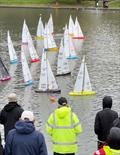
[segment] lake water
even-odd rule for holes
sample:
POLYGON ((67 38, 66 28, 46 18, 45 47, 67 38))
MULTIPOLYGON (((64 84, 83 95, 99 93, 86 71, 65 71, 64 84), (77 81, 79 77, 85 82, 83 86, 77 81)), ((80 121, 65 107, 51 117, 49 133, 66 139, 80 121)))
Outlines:
MULTIPOLYGON (((32 110, 35 114, 36 118, 36 126, 39 131, 39 129, 45 134, 46 141, 48 148, 49 155, 52 155, 51 143, 50 138, 46 133, 45 128, 45 124, 49 115, 58 105, 51 103, 49 94, 37 94, 34 90, 36 89, 39 79, 40 67, 40 63, 29 64, 31 72, 34 82, 33 86, 24 87, 22 81, 23 80, 22 73, 21 65, 20 61, 17 65, 10 65, 8 52, 7 45, 7 30, 9 30, 16 50, 20 60, 21 36, 23 21, 25 18, 33 39, 36 34, 36 30, 39 17, 40 13, 42 15, 42 19, 44 23, 48 21, 50 12, 53 16, 55 35, 55 39, 58 46, 59 46, 61 38, 63 34, 63 28, 68 22, 70 13, 72 15, 73 19, 77 16, 81 26, 83 32, 87 39, 83 41, 74 41, 75 48, 79 58, 78 60, 71 60, 70 64, 72 75, 64 77, 56 77, 59 86, 61 90, 61 95, 56 95, 56 97, 63 96, 67 98, 69 103, 77 114, 83 127, 83 133, 78 137, 79 143, 79 151, 76 155, 92 155, 96 148, 97 139, 94 133, 94 121, 96 113, 101 109, 102 98, 106 95, 112 96, 113 100, 113 109, 120 112, 120 19, 120 12, 110 11, 102 11, 96 10, 86 11, 82 11, 74 9, 40 9, 4 8, 0 8, 0 56, 4 62, 8 69, 12 77, 11 81, 0 83, 0 103, 1 109, 7 102, 7 95, 11 92, 16 92, 18 96, 18 102, 22 105, 24 109, 32 110), (76 78, 81 62, 81 60, 84 54, 86 55, 86 62, 91 82, 93 89, 98 93, 94 96, 74 97, 69 96, 68 94, 72 89, 74 85, 76 78)), ((53 72, 55 73, 57 52, 48 53, 48 58, 50 62, 53 72)), ((41 41, 36 42, 34 39, 34 42, 38 53, 41 57, 42 50, 41 41)), ((26 48, 26 53, 29 62, 29 54, 26 48)), ((3 130, 1 126, 1 131, 3 136, 3 130)))

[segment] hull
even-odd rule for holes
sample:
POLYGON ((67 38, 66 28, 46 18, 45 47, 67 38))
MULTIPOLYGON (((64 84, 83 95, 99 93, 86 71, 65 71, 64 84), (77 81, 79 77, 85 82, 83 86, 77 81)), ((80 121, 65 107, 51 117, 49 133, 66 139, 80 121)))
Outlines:
POLYGON ((32 85, 34 83, 32 82, 34 81, 30 80, 26 82, 25 85, 26 86, 32 85))
POLYGON ((10 76, 6 76, 6 77, 0 79, 0 81, 7 81, 11 79, 11 77, 10 76))
POLYGON ((35 39, 38 40, 43 40, 45 38, 42 36, 36 36, 35 39))
POLYGON ((67 57, 67 59, 78 59, 80 57, 76 56, 70 56, 72 57, 67 57))
POLYGON ((72 39, 85 39, 85 36, 80 36, 82 37, 72 37, 72 39))
POLYGON ((39 90, 35 90, 36 93, 61 93, 61 90, 57 89, 58 90, 45 90, 47 91, 39 90))
POLYGON ((84 92, 77 92, 73 91, 68 93, 70 94, 68 95, 73 96, 81 96, 94 95, 97 93, 93 91, 87 92, 82 91, 84 92))
POLYGON ((66 76, 71 74, 71 72, 67 72, 69 73, 57 74, 55 75, 57 76, 66 76))
POLYGON ((16 59, 11 61, 10 60, 10 64, 15 64, 19 61, 16 59))
POLYGON ((47 50, 53 52, 51 51, 55 52, 53 51, 57 51, 60 50, 56 47, 52 48, 47 48, 49 49, 47 50))
POLYGON ((38 58, 36 59, 31 59, 31 63, 38 62, 40 62, 40 59, 38 58))

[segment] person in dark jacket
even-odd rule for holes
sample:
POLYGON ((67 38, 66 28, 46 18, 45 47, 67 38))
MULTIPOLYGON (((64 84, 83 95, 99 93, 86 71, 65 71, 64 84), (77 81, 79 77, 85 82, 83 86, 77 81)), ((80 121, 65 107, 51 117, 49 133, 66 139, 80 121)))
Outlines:
POLYGON ((116 127, 112 127, 110 130, 109 134, 106 141, 108 143, 104 146, 102 146, 104 147, 100 149, 95 152, 94 155, 120 155, 120 128, 116 127))
POLYGON ((112 98, 109 96, 105 96, 103 99, 103 104, 102 102, 103 108, 104 109, 100 111, 96 114, 94 126, 94 131, 95 133, 98 137, 98 149, 102 147, 106 142, 107 137, 112 126, 113 126, 113 122, 117 117, 118 119, 118 113, 116 111, 112 110, 111 111, 112 103, 112 98))
POLYGON ((6 141, 6 137, 9 131, 9 130, 13 129, 16 122, 17 121, 18 121, 21 116, 21 115, 23 111, 23 110, 19 104, 17 102, 17 97, 15 93, 12 93, 8 95, 8 99, 9 103, 6 105, 4 107, 1 111, 0 114, 0 125, 1 123, 4 127, 4 131, 5 139, 6 141))
POLYGON ((116 118, 113 122, 113 126, 116 127, 120 128, 120 117, 116 118))
POLYGON ((1 137, 1 133, 0 135, 0 155, 3 155, 3 149, 1 137))
POLYGON ((108 6, 109 0, 103 0, 103 8, 108 8, 108 6))
POLYGON ((13 129, 8 133, 5 146, 5 155, 48 155, 44 137, 42 133, 38 131, 35 130, 34 122, 35 120, 33 113, 34 112, 28 111, 24 111, 21 116, 21 120, 17 121, 15 125, 15 129, 13 129))

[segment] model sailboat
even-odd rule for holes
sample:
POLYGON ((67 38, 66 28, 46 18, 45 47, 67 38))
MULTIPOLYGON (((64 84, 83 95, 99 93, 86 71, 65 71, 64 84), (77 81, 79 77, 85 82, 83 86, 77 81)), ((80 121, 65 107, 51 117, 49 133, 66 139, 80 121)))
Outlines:
POLYGON ((33 42, 30 32, 28 32, 28 48, 30 53, 31 61, 32 62, 39 62, 40 60, 40 58, 39 58, 35 48, 33 44, 33 42))
POLYGON ((6 81, 11 79, 11 76, 10 76, 8 71, 1 58, 0 59, 0 81, 6 81))
POLYGON ((74 34, 72 38, 75 39, 85 39, 85 36, 84 36, 79 23, 77 17, 76 17, 74 29, 74 34))
POLYGON ((68 94, 71 95, 75 96, 84 95, 92 95, 97 93, 93 91, 92 92, 92 87, 90 81, 88 72, 87 67, 85 61, 85 56, 84 56, 82 61, 78 75, 75 83, 74 90, 68 94))
POLYGON ((44 39, 44 28, 43 23, 41 17, 41 15, 38 22, 37 30, 37 34, 36 38, 37 40, 41 40, 44 39))
POLYGON ((9 31, 8 30, 7 34, 8 48, 10 59, 10 63, 13 64, 18 62, 18 61, 15 49, 14 48, 10 35, 9 31))
POLYGON ((78 57, 76 54, 74 46, 72 40, 71 36, 70 36, 67 28, 67 24, 65 27, 64 38, 64 45, 63 43, 65 55, 67 59, 77 59, 78 57))
POLYGON ((43 52, 42 56, 41 67, 40 79, 39 84, 38 90, 35 90, 35 92, 40 93, 44 92, 49 93, 57 93, 61 92, 61 91, 58 86, 52 71, 48 60, 46 56, 46 52, 43 52))
POLYGON ((72 72, 70 72, 69 63, 68 59, 66 59, 64 49, 63 43, 63 39, 62 38, 59 51, 58 55, 57 68, 57 75, 56 76, 68 75, 72 72))
POLYGON ((25 85, 28 86, 26 85, 31 85, 33 83, 31 74, 29 68, 25 55, 23 49, 21 49, 21 58, 22 68, 24 80, 25 85))
POLYGON ((29 30, 25 20, 24 21, 22 29, 22 44, 28 44, 28 36, 29 30))
POLYGON ((45 51, 58 51, 58 48, 56 44, 52 34, 50 32, 48 28, 48 25, 45 25, 44 38, 44 47, 45 51))

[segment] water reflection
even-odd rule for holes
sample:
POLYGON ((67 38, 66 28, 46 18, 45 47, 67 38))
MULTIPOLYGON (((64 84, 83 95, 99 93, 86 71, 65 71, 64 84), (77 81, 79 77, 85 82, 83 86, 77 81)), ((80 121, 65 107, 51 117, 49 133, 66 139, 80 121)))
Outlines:
MULTIPOLYGON (((95 10, 93 11, 81 11, 73 9, 24 9, 16 9, 0 8, 0 54, 5 64, 8 68, 13 77, 11 81, 0 84, 0 102, 1 108, 7 103, 7 99, 6 95, 12 91, 17 93, 19 102, 25 109, 29 109, 34 111, 36 118, 36 123, 37 129, 40 129, 45 135, 50 155, 52 154, 51 143, 49 138, 45 131, 45 123, 49 115, 57 105, 50 102, 50 94, 36 94, 34 91, 38 85, 40 72, 40 63, 33 64, 29 64, 32 75, 34 82, 33 86, 28 87, 24 87, 22 81, 23 78, 22 75, 21 63, 19 62, 17 66, 12 67, 9 63, 9 56, 7 50, 7 30, 10 30, 12 39, 16 49, 20 61, 21 38, 22 28, 24 18, 26 21, 33 38, 36 36, 36 32, 39 15, 42 14, 43 23, 47 22, 49 18, 50 13, 52 13, 55 27, 55 39, 58 46, 63 35, 63 28, 68 21, 70 13, 72 15, 73 19, 77 16, 84 34, 86 36, 86 40, 82 41, 74 41, 75 48, 78 55, 80 59, 70 62, 70 66, 72 71, 72 76, 61 77, 57 77, 57 81, 62 91, 61 95, 66 96, 69 102, 73 109, 78 115, 85 131, 80 135, 79 140, 79 152, 78 154, 82 153, 84 155, 92 154, 95 149, 96 151, 96 137, 93 130, 94 118, 97 111, 101 109, 101 101, 104 95, 112 95, 114 103, 113 109, 120 112, 119 104, 120 80, 120 32, 119 34, 120 26, 120 21, 119 23, 120 16, 120 12, 107 12, 95 10), (68 96, 68 92, 73 88, 76 78, 81 62, 82 56, 86 53, 86 62, 90 77, 91 82, 94 90, 97 92, 96 96, 84 97, 72 97, 68 96)), ((54 73, 56 68, 57 53, 48 53, 48 58, 54 73)), ((41 58, 42 52, 42 41, 34 41, 38 54, 41 58)), ((28 63, 29 61, 29 53, 26 45, 25 49, 27 57, 28 63)), ((58 97, 60 95, 55 95, 58 97)))

